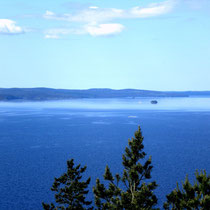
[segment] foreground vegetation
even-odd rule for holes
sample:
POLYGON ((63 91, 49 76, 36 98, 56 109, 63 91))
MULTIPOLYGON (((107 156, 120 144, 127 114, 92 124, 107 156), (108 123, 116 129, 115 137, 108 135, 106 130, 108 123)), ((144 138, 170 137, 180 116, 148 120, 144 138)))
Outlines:
MULTIPOLYGON (((146 210, 153 209, 158 209, 156 206, 158 200, 153 191, 158 187, 155 181, 150 182, 151 176, 151 171, 153 167, 151 164, 151 156, 146 161, 144 160, 146 153, 142 150, 144 149, 142 132, 139 126, 133 138, 128 140, 128 147, 125 148, 125 152, 122 157, 124 170, 122 174, 112 174, 108 166, 105 167, 104 179, 108 184, 104 184, 98 179, 96 180, 96 184, 93 188, 93 192, 95 199, 95 204, 93 208, 93 202, 86 200, 86 196, 88 193, 88 186, 90 182, 90 178, 83 180, 82 175, 87 168, 80 165, 75 166, 73 159, 67 161, 67 172, 60 177, 55 179, 54 183, 51 190, 55 192, 55 198, 56 204, 49 204, 43 203, 43 208, 47 210, 60 209, 116 209, 124 209, 133 210, 142 209, 146 210)), ((205 171, 201 171, 200 174, 197 170, 196 175, 196 181, 193 186, 189 181, 188 176, 180 189, 177 183, 177 188, 173 190, 170 194, 166 196, 166 201, 163 207, 165 209, 203 209, 207 210, 210 209, 210 175, 207 175, 205 171)))

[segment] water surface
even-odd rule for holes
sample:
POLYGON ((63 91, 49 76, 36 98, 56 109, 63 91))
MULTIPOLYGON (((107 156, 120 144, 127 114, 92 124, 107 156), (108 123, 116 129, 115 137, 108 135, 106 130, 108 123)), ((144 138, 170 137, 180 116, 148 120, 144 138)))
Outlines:
POLYGON ((118 172, 122 170, 121 164, 121 158, 128 139, 133 136, 134 132, 140 124, 144 137, 145 150, 148 155, 152 155, 152 162, 154 166, 152 177, 159 185, 156 191, 160 207, 165 199, 164 196, 176 187, 176 182, 184 179, 187 172, 192 181, 196 169, 205 169, 210 173, 210 98, 165 98, 157 99, 159 104, 153 105, 149 102, 155 98, 140 98, 136 99, 89 99, 55 102, 0 103, 0 205, 0 209, 42 209, 41 201, 51 201, 53 197, 50 190, 54 177, 59 176, 66 170, 66 160, 72 158, 78 163, 86 164, 88 168, 85 177, 92 176, 91 189, 97 177, 101 177, 107 163, 113 172, 118 172))

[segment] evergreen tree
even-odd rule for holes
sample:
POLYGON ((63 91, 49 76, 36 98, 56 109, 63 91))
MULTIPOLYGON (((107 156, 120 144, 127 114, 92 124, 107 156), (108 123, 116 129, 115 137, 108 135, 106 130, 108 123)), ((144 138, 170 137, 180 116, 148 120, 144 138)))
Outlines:
POLYGON ((80 165, 74 166, 74 160, 72 159, 67 161, 67 172, 65 173, 60 177, 55 179, 54 183, 51 189, 51 190, 55 192, 55 200, 58 205, 59 206, 55 206, 53 203, 49 204, 42 203, 44 210, 63 209, 61 210, 67 209, 71 210, 75 209, 79 210, 86 209, 93 209, 92 207, 88 207, 90 206, 92 202, 90 201, 85 201, 86 197, 85 197, 88 193, 88 192, 87 188, 90 182, 90 178, 89 178, 85 181, 81 181, 82 175, 85 171, 86 170, 86 166, 84 167, 80 167, 80 165), (87 205, 87 208, 83 207, 87 205))
POLYGON ((164 209, 168 209, 166 210, 173 209, 171 210, 180 209, 190 209, 188 210, 195 209, 210 210, 210 175, 207 176, 206 171, 200 172, 196 171, 196 183, 193 185, 190 184, 188 177, 186 177, 185 182, 181 184, 183 185, 181 191, 177 183, 177 188, 173 190, 170 194, 165 197, 167 197, 167 201, 164 205, 164 209))
POLYGON ((154 209, 154 207, 157 203, 157 199, 153 192, 153 191, 157 186, 156 182, 145 183, 145 181, 151 178, 151 171, 153 167, 151 164, 151 157, 143 163, 139 161, 145 158, 146 154, 143 150, 144 149, 142 133, 140 127, 135 133, 135 137, 128 141, 128 147, 126 147, 125 152, 122 157, 124 170, 122 177, 118 174, 113 176, 108 166, 106 166, 104 178, 109 184, 107 188, 105 186, 98 178, 96 181, 96 185, 93 190, 95 197, 95 204, 98 209, 129 209, 133 210, 138 209, 154 209), (122 186, 122 188, 119 187, 122 186))

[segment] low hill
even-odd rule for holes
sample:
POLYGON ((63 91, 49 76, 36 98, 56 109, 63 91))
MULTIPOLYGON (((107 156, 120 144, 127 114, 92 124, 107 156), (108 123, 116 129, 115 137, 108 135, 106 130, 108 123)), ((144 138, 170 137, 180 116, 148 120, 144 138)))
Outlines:
POLYGON ((210 96, 210 91, 187 91, 183 92, 169 91, 152 91, 148 90, 128 89, 115 90, 113 89, 95 89, 79 90, 69 89, 71 90, 65 89, 39 88, 0 88, 0 101, 34 101, 57 100, 64 100, 82 98, 125 98, 148 97, 179 97, 202 96, 210 96))

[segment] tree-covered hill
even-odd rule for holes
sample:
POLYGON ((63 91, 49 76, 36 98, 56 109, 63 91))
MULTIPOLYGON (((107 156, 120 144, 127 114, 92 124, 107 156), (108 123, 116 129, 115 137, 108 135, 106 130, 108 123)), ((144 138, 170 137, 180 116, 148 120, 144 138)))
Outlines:
POLYGON ((179 97, 202 96, 210 96, 210 91, 187 91, 183 92, 171 91, 152 91, 148 90, 128 89, 115 90, 113 89, 89 89, 85 90, 73 89, 62 89, 42 88, 0 88, 0 101, 33 101, 56 100, 63 100, 81 98, 124 98, 147 97, 179 97))

